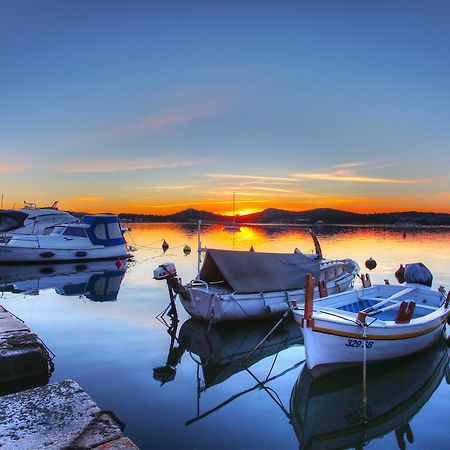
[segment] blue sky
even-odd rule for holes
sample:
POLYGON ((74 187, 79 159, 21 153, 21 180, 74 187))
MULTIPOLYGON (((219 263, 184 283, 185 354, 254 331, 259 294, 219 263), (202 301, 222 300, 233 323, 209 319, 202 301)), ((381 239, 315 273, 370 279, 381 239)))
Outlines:
POLYGON ((0 140, 2 188, 7 206, 27 200, 46 204, 58 198, 62 208, 98 211, 172 212, 190 207, 229 212, 232 192, 236 192, 240 212, 276 207, 299 210, 325 206, 357 211, 426 210, 450 212, 449 156, 450 124, 450 5, 447 1, 397 2, 339 1, 289 2, 0 1, 0 140))

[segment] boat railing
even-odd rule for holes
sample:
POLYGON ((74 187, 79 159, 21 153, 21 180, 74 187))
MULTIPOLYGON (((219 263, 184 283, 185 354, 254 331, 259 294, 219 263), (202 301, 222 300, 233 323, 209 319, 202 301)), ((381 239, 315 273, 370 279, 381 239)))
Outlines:
POLYGON ((195 279, 190 282, 190 284, 191 288, 200 287, 205 287, 207 293, 209 293, 209 287, 208 283, 200 279, 195 279))

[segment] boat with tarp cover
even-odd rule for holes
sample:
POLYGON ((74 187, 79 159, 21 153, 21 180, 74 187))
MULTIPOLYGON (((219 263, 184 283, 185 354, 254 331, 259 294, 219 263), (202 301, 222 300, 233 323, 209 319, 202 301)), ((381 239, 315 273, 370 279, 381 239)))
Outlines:
POLYGON ((32 235, 14 235, 6 242, 0 243, 0 263, 6 264, 23 263, 46 263, 76 261, 82 261, 120 258, 129 256, 126 242, 123 236, 118 217, 114 215, 85 215, 80 222, 60 225, 56 226, 50 234, 32 235))
POLYGON ((177 276, 175 267, 172 263, 160 265, 154 272, 154 279, 167 279, 170 287, 179 294, 182 305, 192 317, 214 323, 230 320, 260 319, 282 314, 290 308, 290 302, 294 300, 301 304, 304 300, 306 275, 313 273, 317 281, 314 291, 315 298, 343 291, 353 286, 354 280, 359 270, 358 264, 351 259, 329 260, 323 258, 317 242, 317 254, 306 255, 297 249, 291 254, 283 253, 268 253, 249 251, 236 251, 213 249, 207 249, 203 263, 197 277, 184 287, 177 276))

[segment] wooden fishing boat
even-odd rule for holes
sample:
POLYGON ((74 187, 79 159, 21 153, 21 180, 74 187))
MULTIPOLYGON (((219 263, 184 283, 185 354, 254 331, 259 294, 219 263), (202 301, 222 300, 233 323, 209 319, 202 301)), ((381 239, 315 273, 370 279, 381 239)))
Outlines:
POLYGON ((402 285, 377 285, 330 296, 313 301, 312 291, 314 284, 313 276, 309 276, 307 282, 307 295, 304 305, 294 305, 292 309, 295 321, 303 328, 307 364, 314 376, 320 376, 327 372, 341 367, 346 364, 387 360, 414 353, 426 348, 435 342, 442 333, 450 310, 449 306, 450 294, 446 296, 444 289, 434 290, 427 286, 409 283, 402 285))

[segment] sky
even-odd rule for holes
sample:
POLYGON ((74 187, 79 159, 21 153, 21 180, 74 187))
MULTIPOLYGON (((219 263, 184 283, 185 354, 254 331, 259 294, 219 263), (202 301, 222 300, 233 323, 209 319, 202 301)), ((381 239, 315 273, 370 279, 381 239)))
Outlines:
POLYGON ((0 186, 5 208, 22 206, 24 200, 43 206, 58 200, 61 209, 95 212, 126 212, 168 214, 191 207, 230 215, 235 191, 237 213, 244 214, 272 207, 299 211, 326 207, 358 212, 429 211, 450 213, 450 4, 449 0, 413 1, 333 1, 226 1, 0 0, 0 186))

